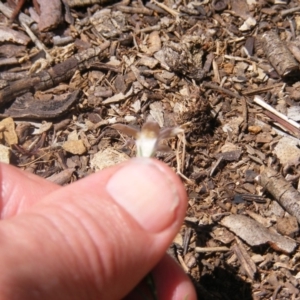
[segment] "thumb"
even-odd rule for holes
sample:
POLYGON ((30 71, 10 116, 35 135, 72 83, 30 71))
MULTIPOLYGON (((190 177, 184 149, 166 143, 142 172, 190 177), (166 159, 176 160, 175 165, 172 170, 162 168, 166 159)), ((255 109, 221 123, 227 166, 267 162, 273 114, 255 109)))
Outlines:
POLYGON ((15 217, 1 221, 0 226, 1 245, 0 250, 0 299, 58 299, 71 300, 114 299, 119 299, 126 295, 160 260, 179 228, 184 216, 187 202, 184 188, 178 177, 164 164, 152 159, 135 159, 117 167, 100 172, 66 187, 52 192, 32 207, 15 217))

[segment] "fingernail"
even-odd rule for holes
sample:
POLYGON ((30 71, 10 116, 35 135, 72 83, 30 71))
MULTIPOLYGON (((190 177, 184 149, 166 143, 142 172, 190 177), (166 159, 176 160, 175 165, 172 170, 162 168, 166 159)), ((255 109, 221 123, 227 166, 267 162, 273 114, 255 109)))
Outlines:
POLYGON ((138 159, 132 161, 127 165, 122 168, 110 178, 106 188, 111 197, 121 206, 146 230, 150 232, 157 233, 162 231, 172 224, 175 219, 176 213, 176 209, 179 204, 179 198, 176 187, 172 181, 165 172, 150 159, 138 159))

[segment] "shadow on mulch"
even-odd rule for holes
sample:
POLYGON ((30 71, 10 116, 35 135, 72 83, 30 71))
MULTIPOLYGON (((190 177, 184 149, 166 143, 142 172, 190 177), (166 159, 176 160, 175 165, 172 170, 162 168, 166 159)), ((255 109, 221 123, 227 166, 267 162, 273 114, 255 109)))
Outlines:
POLYGON ((197 285, 197 289, 198 299, 205 300, 252 300, 251 284, 244 281, 235 274, 230 269, 230 267, 226 269, 219 267, 217 267, 209 274, 202 275, 197 285))

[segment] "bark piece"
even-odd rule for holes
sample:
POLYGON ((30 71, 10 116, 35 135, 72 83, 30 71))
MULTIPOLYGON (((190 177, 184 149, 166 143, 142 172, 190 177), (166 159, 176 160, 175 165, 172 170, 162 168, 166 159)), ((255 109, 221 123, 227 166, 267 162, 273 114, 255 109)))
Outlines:
POLYGON ((125 17, 123 13, 119 11, 111 11, 111 9, 104 9, 97 11, 90 19, 90 21, 99 33, 105 37, 105 38, 109 38, 118 37, 122 34, 122 32, 127 30, 125 17))
POLYGON ((0 144, 0 161, 1 163, 5 163, 9 164, 10 162, 10 148, 0 144))
POLYGON ((300 62, 300 41, 298 36, 296 39, 297 40, 292 41, 287 44, 288 48, 298 62, 300 62))
POLYGON ((227 161, 235 161, 239 160, 240 156, 241 156, 242 152, 241 150, 236 150, 232 151, 229 151, 216 154, 216 158, 218 158, 222 157, 222 160, 227 161))
POLYGON ((143 52, 149 55, 153 55, 153 54, 161 49, 162 44, 159 33, 158 31, 152 31, 149 35, 147 42, 147 46, 142 43, 139 46, 143 52))
MULTIPOLYGON (((180 43, 168 42, 165 43, 162 49, 163 55, 163 59, 170 69, 175 72, 183 74, 190 78, 197 80, 201 80, 205 77, 206 73, 203 67, 203 63, 202 61, 204 53, 201 49, 200 39, 199 41, 193 36, 186 36, 180 43)), ((160 51, 156 52, 159 53, 160 51)))
POLYGON ((10 42, 26 45, 30 42, 30 38, 26 35, 20 31, 16 31, 10 28, 2 26, 0 26, 0 41, 1 43, 6 42, 10 42))
POLYGON ((70 153, 75 154, 76 154, 80 155, 85 153, 86 152, 86 148, 82 140, 67 140, 63 145, 63 149, 70 153))
POLYGON ((40 19, 38 25, 39 29, 41 32, 46 31, 48 31, 57 27, 62 21, 62 8, 61 1, 59 0, 50 0, 52 1, 46 0, 37 0, 40 6, 40 12, 41 10, 40 19))
POLYGON ((273 151, 273 153, 277 156, 281 163, 282 164, 284 165, 292 161, 297 161, 300 156, 300 150, 298 147, 299 143, 298 140, 286 136, 281 138, 276 146, 273 151))
POLYGON ((268 59, 279 75, 284 77, 290 75, 294 72, 299 69, 298 63, 297 62, 292 55, 284 43, 280 38, 277 33, 273 31, 265 32, 261 38, 264 51, 268 59))
POLYGON ((298 220, 294 217, 291 216, 283 218, 278 218, 277 221, 277 231, 282 234, 288 236, 293 237, 293 235, 299 231, 299 227, 297 221, 298 220))
POLYGON ((97 171, 102 170, 108 167, 127 161, 130 158, 124 153, 119 152, 111 148, 108 148, 104 150, 96 153, 91 161, 90 166, 91 164, 91 168, 97 171))
POLYGON ((27 92, 32 91, 45 90, 53 87, 63 81, 67 81, 75 74, 76 70, 82 71, 88 69, 91 64, 99 60, 103 54, 102 51, 106 49, 110 44, 109 42, 105 42, 99 47, 95 48, 91 48, 81 53, 75 55, 63 62, 47 70, 42 71, 31 75, 26 78, 15 81, 11 83, 7 86, 0 90, 0 105, 7 103, 13 100, 17 97, 27 92))
POLYGON ((221 220, 221 224, 226 227, 233 232, 242 239, 248 244, 252 246, 257 246, 265 244, 269 244, 273 249, 286 253, 290 253, 294 250, 296 246, 296 242, 291 239, 282 236, 276 233, 272 232, 254 220, 245 216, 241 215, 230 215, 225 217, 221 220))
POLYGON ((236 237, 232 234, 233 233, 227 230, 228 229, 221 227, 217 227, 219 228, 214 229, 211 235, 212 235, 214 239, 219 241, 226 245, 232 242, 235 238, 236 237))
POLYGON ((161 102, 159 101, 157 101, 150 104, 150 113, 154 120, 158 123, 160 127, 163 127, 164 125, 164 120, 163 107, 161 102))
POLYGON ((27 93, 22 96, 18 97, 10 106, 0 110, 0 117, 4 117, 9 116, 17 118, 29 118, 38 119, 55 118, 64 114, 78 101, 81 96, 82 92, 78 90, 71 93, 68 93, 61 95, 56 96, 52 99, 45 101, 37 100, 33 97, 31 93, 27 93))
POLYGON ((272 194, 274 198, 278 201, 280 205, 284 207, 288 213, 297 218, 298 223, 300 223, 300 195, 298 191, 278 173, 274 170, 266 167, 262 167, 260 175, 257 179, 259 184, 265 188, 268 192, 272 194))
POLYGON ((71 168, 62 171, 56 174, 54 174, 46 178, 47 180, 57 184, 62 185, 69 183, 71 179, 72 175, 75 169, 71 168))
POLYGON ((3 133, 5 141, 8 145, 13 145, 18 143, 18 138, 15 129, 15 125, 14 120, 10 117, 8 117, 0 122, 0 127, 4 127, 3 133))
POLYGON ((235 12, 237 16, 239 16, 245 20, 249 18, 251 16, 248 5, 246 1, 247 0, 232 0, 231 3, 232 11, 234 11, 235 12))

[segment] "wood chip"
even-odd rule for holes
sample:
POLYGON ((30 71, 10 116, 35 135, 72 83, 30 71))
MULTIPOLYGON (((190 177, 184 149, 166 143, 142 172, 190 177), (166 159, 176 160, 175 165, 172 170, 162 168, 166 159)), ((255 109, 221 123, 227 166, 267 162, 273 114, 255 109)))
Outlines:
POLYGON ((0 127, 4 127, 3 133, 5 141, 8 145, 13 145, 18 143, 18 138, 15 129, 15 124, 13 119, 9 117, 10 118, 3 119, 0 123, 0 127))
POLYGON ((19 31, 16 31, 7 27, 0 26, 0 41, 1 43, 6 42, 16 43, 24 45, 26 45, 30 42, 30 38, 26 35, 23 33, 19 31))
POLYGON ((270 168, 265 167, 261 167, 261 172, 257 179, 258 183, 262 186, 273 195, 274 198, 278 201, 280 205, 284 207, 291 215, 296 217, 298 222, 300 223, 300 194, 291 184, 291 183, 286 181, 281 174, 270 168))
POLYGON ((5 163, 9 164, 10 162, 10 148, 0 144, 0 161, 1 163, 5 163))
POLYGON ((127 161, 130 158, 124 153, 119 152, 111 148, 107 148, 106 150, 100 151, 96 153, 91 161, 91 168, 97 171, 102 170, 111 166, 127 161))
POLYGON ((265 244, 269 244, 274 250, 289 253, 293 252, 296 246, 296 242, 291 239, 282 236, 269 230, 254 220, 242 215, 231 215, 223 218, 220 223, 224 226, 235 233, 236 235, 242 239, 248 244, 252 246, 257 246, 265 244))
POLYGON ((85 153, 86 152, 86 148, 82 140, 70 140, 63 143, 63 149, 70 153, 75 154, 81 155, 85 153))

